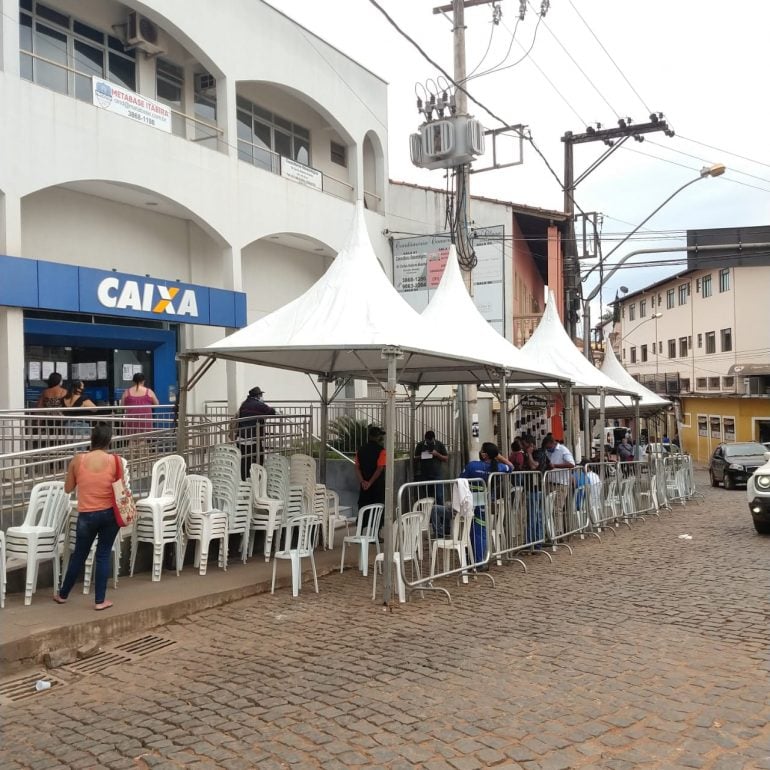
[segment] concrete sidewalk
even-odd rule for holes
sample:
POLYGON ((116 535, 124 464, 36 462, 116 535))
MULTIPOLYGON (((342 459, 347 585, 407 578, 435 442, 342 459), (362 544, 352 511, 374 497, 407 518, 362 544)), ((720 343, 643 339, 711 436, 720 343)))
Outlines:
MULTIPOLYGON (((112 608, 98 613, 93 608, 93 586, 89 595, 82 594, 82 583, 76 584, 66 605, 58 605, 51 600, 52 588, 39 587, 30 606, 24 606, 22 593, 7 595, 5 608, 0 611, 0 664, 6 673, 28 665, 40 664, 45 653, 95 642, 103 644, 125 635, 141 632, 202 610, 219 606, 270 590, 272 563, 266 563, 262 554, 256 554, 244 565, 234 552, 226 572, 218 568, 216 561, 210 562, 205 576, 187 564, 178 578, 173 570, 163 570, 161 581, 153 583, 149 572, 120 576, 117 590, 113 588, 111 577, 106 596, 115 603, 112 608)), ((316 550, 315 560, 318 577, 339 570, 340 547, 332 551, 316 550)), ((276 592, 281 591, 281 601, 291 600, 291 570, 289 561, 282 560, 277 567, 276 592)), ((314 590, 308 559, 303 561, 303 579, 301 593, 314 590)), ((358 548, 346 551, 346 566, 355 564, 358 548)), ((338 534, 337 541, 341 547, 342 536, 338 534)))

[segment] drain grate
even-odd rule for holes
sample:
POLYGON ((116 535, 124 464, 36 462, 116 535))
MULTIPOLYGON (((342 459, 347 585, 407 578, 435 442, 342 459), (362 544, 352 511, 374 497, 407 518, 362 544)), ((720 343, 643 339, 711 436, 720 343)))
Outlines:
POLYGON ((111 651, 102 651, 93 656, 89 657, 67 666, 66 669, 84 675, 96 673, 110 666, 131 662, 131 658, 111 651))
POLYGON ((27 675, 0 683, 0 704, 7 704, 16 702, 30 698, 44 693, 49 689, 53 689, 62 686, 64 682, 44 672, 36 672, 27 675), (50 684, 50 688, 40 691, 36 690, 36 684, 39 680, 50 684))
POLYGON ((175 640, 153 635, 147 635, 115 646, 115 649, 137 658, 145 657, 168 648, 177 644, 175 640))

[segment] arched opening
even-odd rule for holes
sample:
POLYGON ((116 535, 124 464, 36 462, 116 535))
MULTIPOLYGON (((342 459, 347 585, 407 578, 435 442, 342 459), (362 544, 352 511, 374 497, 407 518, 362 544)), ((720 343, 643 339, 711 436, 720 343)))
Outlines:
POLYGON ((384 155, 381 143, 378 136, 373 131, 369 131, 365 136, 363 144, 363 183, 364 187, 363 196, 365 205, 367 209, 380 212, 384 210, 384 155))

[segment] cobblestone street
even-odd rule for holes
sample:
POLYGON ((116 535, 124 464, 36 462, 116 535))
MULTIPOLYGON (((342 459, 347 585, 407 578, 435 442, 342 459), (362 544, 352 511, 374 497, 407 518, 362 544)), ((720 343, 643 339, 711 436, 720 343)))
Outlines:
POLYGON ((162 652, 77 679, 2 709, 3 733, 0 764, 4 770, 56 768, 294 768, 421 767, 427 770, 472 770, 485 767, 554 770, 571 768, 732 770, 770 768, 770 683, 768 673, 770 539, 755 535, 743 493, 708 488, 705 473, 697 476, 706 499, 602 536, 574 542, 574 555, 560 548, 550 565, 543 556, 527 556, 528 575, 517 565, 491 568, 497 587, 482 578, 466 586, 450 585, 452 605, 435 595, 416 599, 387 613, 371 599, 371 582, 352 570, 322 578, 318 596, 307 583, 296 601, 286 589, 204 612, 151 632, 177 642, 162 652))

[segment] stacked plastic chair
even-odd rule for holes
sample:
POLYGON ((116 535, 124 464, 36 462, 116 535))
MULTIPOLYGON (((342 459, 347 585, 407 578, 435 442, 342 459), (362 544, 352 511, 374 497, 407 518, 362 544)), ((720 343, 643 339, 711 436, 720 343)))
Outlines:
POLYGON ((243 563, 247 561, 251 514, 251 483, 241 481, 241 452, 235 445, 219 445, 212 450, 209 467, 209 477, 212 483, 212 497, 214 507, 228 514, 228 535, 241 535, 240 553, 243 563))
POLYGON ((182 495, 182 517, 186 540, 197 540, 194 565, 201 576, 206 575, 209 547, 212 540, 220 539, 219 567, 226 570, 227 566, 228 514, 223 511, 214 509, 212 505, 212 484, 208 478, 197 475, 188 475, 185 480, 182 495))
POLYGON ((144 542, 151 543, 153 547, 153 560, 152 581, 160 581, 163 563, 163 549, 166 544, 174 544, 176 553, 176 574, 181 572, 184 549, 184 534, 181 516, 180 500, 186 467, 184 459, 177 455, 169 455, 155 462, 153 466, 151 485, 149 496, 137 502, 137 517, 132 535, 130 573, 134 574, 135 562, 139 543, 144 542))
POLYGON ((267 456, 264 467, 253 463, 251 469, 251 477, 253 501, 250 528, 249 555, 253 552, 254 541, 256 532, 261 531, 265 533, 264 553, 266 562, 269 561, 274 535, 281 525, 289 504, 290 470, 289 461, 281 455, 274 454, 267 456))
POLYGON ((64 490, 64 482, 43 482, 33 486, 24 522, 21 526, 7 528, 5 535, 5 560, 2 579, 8 566, 12 569, 26 566, 25 605, 31 605, 32 594, 36 591, 39 564, 44 561, 53 561, 54 585, 57 591, 60 583, 60 539, 63 535, 70 509, 71 502, 70 497, 64 490))

